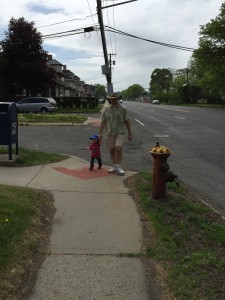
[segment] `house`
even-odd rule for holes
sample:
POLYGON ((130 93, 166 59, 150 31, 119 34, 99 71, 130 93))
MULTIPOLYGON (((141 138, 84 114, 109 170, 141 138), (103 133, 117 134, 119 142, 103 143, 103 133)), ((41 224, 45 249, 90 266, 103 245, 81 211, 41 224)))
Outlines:
POLYGON ((49 55, 48 65, 53 69, 54 69, 54 72, 55 78, 52 79, 51 88, 51 96, 54 97, 54 96, 59 97, 94 97, 95 95, 95 90, 94 86, 91 86, 80 80, 81 79, 77 76, 64 65, 57 60, 53 59, 51 55, 49 55))
POLYGON ((49 59, 47 63, 51 69, 52 68, 54 71, 54 75, 51 81, 51 87, 50 85, 51 95, 53 97, 64 97, 65 95, 66 87, 65 80, 65 76, 62 71, 63 67, 63 64, 62 64, 58 61, 56 59, 52 59, 52 57, 53 56, 49 55, 49 59))

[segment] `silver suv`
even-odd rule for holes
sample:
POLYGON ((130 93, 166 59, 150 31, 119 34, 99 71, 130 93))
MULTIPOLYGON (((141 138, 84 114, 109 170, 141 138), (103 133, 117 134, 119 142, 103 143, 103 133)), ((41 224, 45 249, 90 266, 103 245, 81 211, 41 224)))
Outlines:
POLYGON ((28 98, 24 98, 16 103, 17 108, 18 112, 39 112, 44 113, 57 111, 58 108, 57 105, 56 101, 52 98, 44 97, 26 97, 28 98))

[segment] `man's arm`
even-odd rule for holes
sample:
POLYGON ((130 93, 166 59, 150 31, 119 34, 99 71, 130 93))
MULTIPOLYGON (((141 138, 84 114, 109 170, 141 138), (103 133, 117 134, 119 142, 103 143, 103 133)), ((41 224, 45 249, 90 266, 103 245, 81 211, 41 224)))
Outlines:
POLYGON ((105 122, 101 121, 100 127, 99 130, 99 142, 101 145, 102 139, 102 133, 105 127, 105 122))
POLYGON ((131 141, 132 141, 131 127, 130 120, 129 119, 125 121, 125 123, 127 128, 128 134, 128 140, 131 141))

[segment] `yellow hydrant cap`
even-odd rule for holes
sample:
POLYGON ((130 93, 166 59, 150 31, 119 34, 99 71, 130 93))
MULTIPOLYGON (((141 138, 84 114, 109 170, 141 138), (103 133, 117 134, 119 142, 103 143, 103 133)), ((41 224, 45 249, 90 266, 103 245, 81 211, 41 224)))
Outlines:
POLYGON ((169 155, 170 154, 170 150, 167 148, 163 146, 160 146, 159 142, 156 142, 156 143, 152 149, 150 151, 151 154, 158 154, 160 155, 165 154, 169 155))

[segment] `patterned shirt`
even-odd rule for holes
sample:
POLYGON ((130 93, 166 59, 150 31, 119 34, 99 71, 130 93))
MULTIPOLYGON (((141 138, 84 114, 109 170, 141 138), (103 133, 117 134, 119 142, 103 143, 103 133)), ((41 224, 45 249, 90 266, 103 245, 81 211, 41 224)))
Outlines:
POLYGON ((106 107, 102 114, 101 120, 104 122, 105 126, 105 134, 108 135, 113 135, 124 134, 125 132, 125 123, 129 118, 128 119, 127 109, 123 106, 119 104, 117 106, 113 107, 112 106, 106 107))

